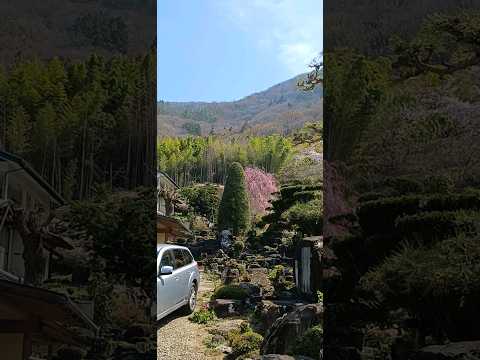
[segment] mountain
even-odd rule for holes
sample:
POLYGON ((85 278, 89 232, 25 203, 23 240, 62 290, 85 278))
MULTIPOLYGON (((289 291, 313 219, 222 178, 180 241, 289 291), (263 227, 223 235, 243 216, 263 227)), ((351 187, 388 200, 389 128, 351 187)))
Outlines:
POLYGON ((50 59, 54 57, 77 60, 84 59, 94 53, 106 57, 117 55, 127 55, 131 56, 144 55, 155 42, 156 34, 155 24, 156 20, 154 0, 45 0, 39 1, 23 0, 0 1, 0 13, 2 17, 0 24, 0 41, 2 45, 0 53, 0 63, 6 67, 19 59, 29 59, 33 58, 41 60, 50 59))
POLYGON ((286 134, 308 122, 321 120, 323 113, 323 92, 321 88, 317 88, 313 91, 306 92, 298 89, 297 82, 305 78, 307 74, 303 74, 271 87, 264 91, 252 94, 238 101, 226 102, 168 102, 160 101, 157 105, 157 132, 159 136, 180 136, 190 134, 207 134, 211 132, 228 134, 235 133, 241 133, 263 135, 274 133, 286 134))

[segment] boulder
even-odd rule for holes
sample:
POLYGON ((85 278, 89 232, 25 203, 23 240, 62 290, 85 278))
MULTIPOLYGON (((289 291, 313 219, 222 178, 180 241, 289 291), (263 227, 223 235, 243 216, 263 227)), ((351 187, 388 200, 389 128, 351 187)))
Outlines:
POLYGON ((223 271, 221 279, 223 284, 227 285, 238 282, 240 277, 240 272, 238 268, 226 267, 223 271))
POLYGON ((209 302, 209 308, 213 310, 218 318, 223 318, 233 316, 238 316, 243 312, 244 308, 243 302, 239 300, 221 299, 216 299, 209 302))
POLYGON ((474 341, 454 342, 444 345, 433 345, 427 346, 417 351, 413 357, 413 360, 448 360, 452 359, 459 360, 471 360, 480 359, 480 340, 478 341, 474 341))
POLYGON ((255 313, 258 317, 260 326, 262 331, 267 331, 273 324, 276 320, 284 314, 282 306, 275 303, 269 300, 263 300, 259 303, 258 303, 256 308, 255 313))
POLYGON ((262 296, 265 298, 271 297, 274 293, 274 289, 270 280, 268 276, 269 271, 265 268, 257 268, 253 269, 251 268, 247 270, 250 279, 250 283, 254 284, 260 287, 262 291, 262 296))
POLYGON ((265 337, 262 347, 262 354, 285 354, 291 352, 298 339, 310 328, 320 323, 321 323, 323 310, 321 304, 306 304, 308 305, 303 305, 277 319, 268 331, 265 337))
POLYGON ((262 289, 256 284, 254 284, 250 282, 241 282, 237 285, 246 291, 251 302, 256 302, 260 300, 262 296, 262 289))

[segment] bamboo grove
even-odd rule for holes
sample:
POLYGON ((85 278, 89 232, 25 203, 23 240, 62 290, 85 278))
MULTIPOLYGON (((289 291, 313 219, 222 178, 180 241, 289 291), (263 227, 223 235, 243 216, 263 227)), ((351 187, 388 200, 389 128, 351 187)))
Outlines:
POLYGON ((159 169, 166 172, 181 186, 187 186, 199 182, 208 182, 224 184, 228 166, 233 162, 238 162, 244 166, 254 166, 262 169, 270 173, 277 173, 284 163, 289 159, 293 152, 293 146, 291 139, 282 137, 278 135, 245 137, 232 137, 226 138, 221 136, 212 135, 205 137, 197 137, 191 136, 179 138, 173 137, 166 137, 158 140, 158 163, 159 169))
POLYGON ((0 70, 0 141, 2 149, 24 157, 59 192, 67 199, 89 199, 98 185, 119 189, 131 188, 152 183, 154 178, 151 169, 155 168, 155 57, 153 48, 151 53, 138 58, 116 57, 107 59, 94 55, 83 61, 73 62, 56 59, 45 61, 32 60, 18 61, 7 69, 0 70))

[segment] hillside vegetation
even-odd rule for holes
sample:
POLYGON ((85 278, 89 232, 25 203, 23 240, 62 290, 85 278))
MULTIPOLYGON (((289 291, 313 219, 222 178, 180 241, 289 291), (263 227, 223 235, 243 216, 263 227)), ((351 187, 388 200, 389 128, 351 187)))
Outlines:
POLYGON ((160 101, 157 106, 157 132, 159 136, 206 135, 211 133, 220 134, 237 134, 266 135, 275 133, 282 134, 287 134, 300 127, 307 122, 314 122, 321 118, 323 111, 322 91, 319 86, 314 91, 303 92, 298 90, 297 83, 306 76, 303 74, 276 85, 264 91, 256 93, 234 102, 215 102, 211 103, 199 102, 168 102, 160 101))

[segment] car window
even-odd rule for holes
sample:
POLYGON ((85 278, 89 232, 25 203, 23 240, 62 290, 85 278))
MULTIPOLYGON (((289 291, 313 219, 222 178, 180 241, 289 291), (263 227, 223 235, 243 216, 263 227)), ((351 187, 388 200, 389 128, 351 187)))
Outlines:
POLYGON ((163 266, 171 266, 175 268, 175 260, 173 254, 171 250, 167 250, 163 253, 160 264, 160 268, 163 266))
POLYGON ((175 260, 175 269, 177 269, 187 265, 185 257, 184 258, 184 253, 182 249, 174 249, 173 252, 174 252, 175 260))
POLYGON ((191 254, 188 250, 182 250, 184 255, 185 263, 187 265, 192 263, 193 262, 193 258, 191 254))

